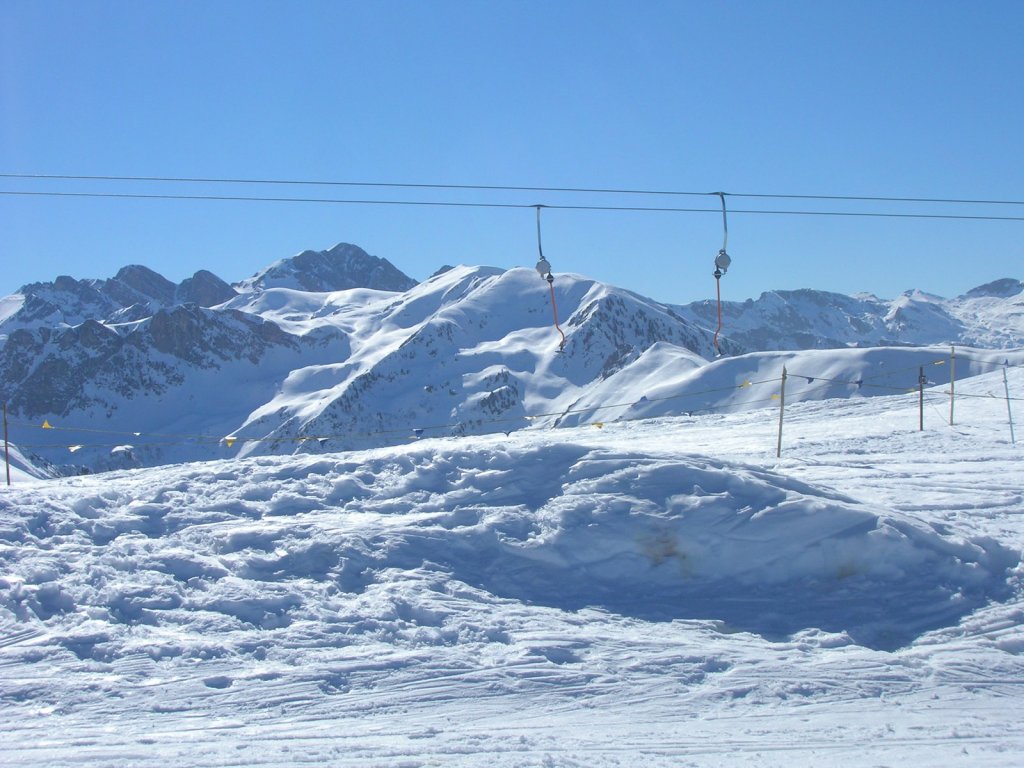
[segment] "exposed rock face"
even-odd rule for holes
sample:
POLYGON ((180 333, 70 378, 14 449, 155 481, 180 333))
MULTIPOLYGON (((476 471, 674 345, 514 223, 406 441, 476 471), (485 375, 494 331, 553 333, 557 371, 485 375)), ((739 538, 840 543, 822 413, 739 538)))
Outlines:
POLYGON ((185 279, 177 288, 175 299, 181 303, 194 303, 201 307, 211 307, 225 302, 236 296, 237 292, 227 283, 212 273, 206 270, 199 270, 190 278, 185 279))
POLYGON ((24 298, 21 308, 2 324, 7 328, 67 325, 74 326, 91 319, 109 323, 134 322, 151 316, 157 311, 180 304, 193 303, 203 307, 211 307, 229 300, 237 295, 234 289, 211 272, 201 270, 177 285, 145 266, 130 265, 121 269, 114 278, 102 280, 90 279, 80 280, 67 276, 60 276, 50 283, 33 283, 22 287, 19 292, 24 298))
POLYGON ((298 357, 304 345, 301 340, 283 332, 278 326, 259 317, 236 311, 216 312, 191 305, 158 311, 153 317, 131 327, 124 335, 92 319, 70 329, 15 330, 0 351, 0 396, 4 396, 13 410, 29 415, 65 414, 99 405, 111 413, 119 407, 118 400, 162 393, 183 383, 191 370, 216 370, 231 362, 243 362, 248 366, 258 366, 270 351, 289 352, 298 357))
POLYGON ((1024 292, 1024 282, 1010 278, 1004 278, 999 280, 977 287, 967 292, 964 296, 969 298, 986 297, 1008 298, 1015 296, 1024 292))
POLYGON ((133 303, 140 298, 147 298, 154 301, 162 307, 174 302, 176 287, 173 283, 147 267, 136 265, 130 265, 120 269, 114 279, 106 282, 107 292, 120 300, 125 304, 133 303), (123 292, 122 287, 130 288, 134 294, 123 292), (121 293, 123 298, 116 295, 121 293))
POLYGON ((368 288, 387 291, 406 291, 416 285, 416 281, 405 275, 385 259, 372 256, 357 246, 345 243, 341 243, 325 251, 307 250, 291 258, 279 261, 238 285, 239 290, 247 291, 281 287, 313 292, 328 292, 358 288, 368 288))

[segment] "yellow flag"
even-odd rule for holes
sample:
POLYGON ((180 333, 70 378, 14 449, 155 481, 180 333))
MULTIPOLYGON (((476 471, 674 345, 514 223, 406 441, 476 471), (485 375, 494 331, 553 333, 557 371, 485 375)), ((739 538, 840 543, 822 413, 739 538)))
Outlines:
POLYGON ((44 420, 42 427, 44 429, 53 429, 52 425, 49 424, 48 420, 44 420))
POLYGON ((237 438, 233 437, 225 437, 224 439, 226 444, 228 448, 231 448, 236 441, 237 438))

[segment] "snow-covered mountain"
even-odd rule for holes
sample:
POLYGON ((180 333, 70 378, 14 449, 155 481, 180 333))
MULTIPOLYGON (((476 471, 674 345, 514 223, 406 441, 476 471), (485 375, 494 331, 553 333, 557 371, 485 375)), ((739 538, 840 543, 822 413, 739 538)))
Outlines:
MULTIPOLYGON (((627 417, 755 407, 770 395, 752 383, 775 379, 783 364, 801 367, 806 398, 869 393, 853 383, 898 369, 914 370, 889 386, 916 384, 917 367, 944 353, 926 345, 953 344, 1005 350, 1024 345, 1024 283, 1008 279, 977 288, 952 301, 912 291, 892 301, 804 290, 770 292, 751 302, 724 305, 720 360, 711 342, 716 320, 713 304, 670 306, 575 274, 557 275, 553 309, 547 284, 533 270, 462 266, 444 269, 420 284, 356 246, 342 243, 327 251, 308 251, 276 263, 233 287, 205 270, 177 286, 144 266, 125 267, 111 280, 58 280, 28 285, 0 302, 0 395, 8 405, 13 441, 40 462, 94 470, 240 455, 349 449, 400 442, 416 436, 481 433, 627 417), (847 348, 846 356, 815 360, 811 349, 847 348), (891 346, 926 347, 894 353, 891 346)), ((976 373, 1019 352, 976 353, 976 373)))
MULTIPOLYGON (((818 290, 771 291, 746 302, 723 302, 723 321, 728 338, 748 350, 826 349, 847 346, 889 346, 952 343, 977 347, 1000 348, 1021 346, 1024 326, 1024 282, 1012 279, 1004 279, 975 288, 951 301, 916 290, 906 292, 892 301, 865 294, 852 297, 818 290)), ((689 305, 687 317, 706 326, 716 322, 716 306, 712 301, 689 305)))
POLYGON ((0 301, 0 330, 5 336, 18 328, 57 328, 78 325, 88 320, 113 324, 143 319, 160 310, 188 303, 209 307, 223 303, 235 295, 235 289, 205 269, 176 285, 145 266, 130 265, 121 269, 114 278, 102 280, 93 279, 77 280, 68 276, 60 276, 51 282, 27 284, 16 293, 0 301))

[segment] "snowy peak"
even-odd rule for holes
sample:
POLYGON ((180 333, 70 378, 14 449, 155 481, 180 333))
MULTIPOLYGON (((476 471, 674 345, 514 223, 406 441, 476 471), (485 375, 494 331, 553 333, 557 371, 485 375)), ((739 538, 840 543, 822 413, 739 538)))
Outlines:
POLYGON ((252 292, 273 288, 286 288, 311 292, 331 292, 359 288, 366 288, 389 291, 406 291, 417 283, 385 259, 372 256, 357 246, 346 243, 340 243, 331 249, 324 251, 307 250, 293 257, 278 261, 236 286, 243 292, 252 292))
POLYGON ((236 292, 226 282, 204 269, 177 285, 149 268, 139 265, 130 265, 120 269, 114 278, 79 280, 69 276, 59 276, 54 281, 28 284, 5 302, 15 310, 0 314, 0 323, 6 333, 18 328, 76 326, 87 320, 114 323, 134 322, 149 317, 159 310, 180 304, 193 303, 206 308, 222 303, 235 296, 236 292), (12 300, 20 295, 20 304, 12 300))

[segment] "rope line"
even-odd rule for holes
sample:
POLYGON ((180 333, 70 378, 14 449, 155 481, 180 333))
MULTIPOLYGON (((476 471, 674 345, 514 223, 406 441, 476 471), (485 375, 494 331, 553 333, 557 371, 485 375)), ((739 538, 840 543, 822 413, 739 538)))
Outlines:
MULTIPOLYGON (((27 428, 93 434, 114 435, 125 437, 147 437, 170 438, 176 442, 163 441, 155 444, 172 445, 188 441, 200 443, 220 443, 229 438, 238 442, 294 442, 310 440, 333 440, 356 437, 370 437, 395 434, 409 434, 410 428, 383 430, 368 432, 349 432, 342 434, 315 434, 275 437, 220 436, 204 434, 184 434, 150 433, 46 425, 10 420, 9 425, 27 428)), ((474 421, 480 424, 519 422, 523 420, 532 421, 550 418, 561 418, 576 413, 584 413, 618 407, 626 407, 647 402, 658 402, 730 391, 780 380, 776 379, 766 379, 753 382, 745 382, 735 386, 702 390, 657 398, 646 398, 634 402, 573 408, 514 417, 428 425, 414 428, 422 431, 461 428, 474 421)), ((122 443, 107 443, 99 445, 118 445, 122 443)))
MULTIPOLYGON (((657 397, 646 397, 633 401, 581 406, 511 417, 470 419, 456 422, 358 432, 255 437, 240 435, 222 435, 105 430, 96 428, 31 423, 9 419, 10 426, 28 429, 40 429, 71 433, 116 436, 124 439, 114 442, 68 443, 68 449, 116 447, 130 443, 133 448, 164 447, 187 443, 211 445, 227 443, 229 448, 236 443, 293 444, 315 441, 320 443, 398 435, 421 436, 427 431, 450 430, 464 430, 468 427, 516 424, 554 419, 551 428, 558 428, 562 420, 571 415, 588 414, 592 417, 601 411, 616 408, 634 408, 639 405, 707 396, 781 382, 781 377, 747 380, 731 386, 707 388, 657 397)), ((918 391, 918 386, 902 386, 872 383, 872 380, 918 369, 926 365, 946 364, 947 359, 937 359, 926 363, 854 380, 809 375, 797 372, 787 373, 787 379, 802 378, 817 386, 804 387, 794 392, 798 402, 813 402, 806 397, 809 393, 822 391, 832 384, 851 385, 890 390, 896 393, 912 394, 918 391)), ((665 414, 655 416, 620 414, 611 423, 659 418, 669 415, 687 415, 730 411, 776 401, 778 393, 769 397, 683 409, 681 414, 665 414)), ((957 396, 966 398, 1018 402, 1024 401, 1022 397, 958 392, 957 396)), ((960 359, 969 359, 976 363, 996 367, 1021 368, 1022 364, 998 363, 960 355, 960 359)), ((937 391, 933 388, 924 394, 931 403, 952 395, 949 390, 937 391)), ((60 448, 61 443, 34 443, 18 443, 23 448, 60 448)), ((389 414, 388 419, 393 421, 406 418, 389 414)), ((602 427, 605 422, 590 422, 602 427)))
MULTIPOLYGON (((434 430, 462 428, 473 423, 471 421, 409 429, 381 430, 373 432, 352 432, 341 434, 317 435, 248 437, 240 436, 230 438, 230 444, 264 443, 274 445, 293 443, 340 441, 398 434, 407 434, 411 431, 421 433, 434 430)), ((724 406, 709 406, 686 409, 683 413, 654 416, 636 415, 620 415, 610 422, 590 422, 591 426, 653 420, 669 417, 690 417, 701 414, 726 413, 735 408, 777 403, 778 393, 768 397, 745 401, 724 406)), ((550 412, 541 416, 480 420, 476 422, 479 426, 559 416, 550 412)), ((131 448, 164 447, 182 445, 182 441, 132 441, 131 448)), ((69 445, 65 447, 77 449, 94 448, 109 448, 121 446, 123 442, 90 442, 69 445)), ((193 438, 192 442, 210 445, 224 444, 228 439, 224 437, 205 436, 201 439, 193 438)), ((58 443, 17 443, 19 447, 25 449, 36 449, 62 447, 58 443)), ((991 400, 1005 402, 1007 398, 997 395, 972 395, 957 392, 957 397, 991 400)), ((929 403, 944 401, 949 391, 924 393, 929 403)), ((622 407, 618 406, 595 406, 590 408, 572 409, 562 414, 593 411, 614 407, 622 407)), ((483 436, 511 432, 500 429, 476 434, 483 436)), ((792 405, 813 403, 821 401, 803 399, 794 401, 792 405)), ((1024 397, 1009 397, 1010 402, 1024 402, 1024 397)), ((907 396, 915 395, 917 389, 908 387, 906 391, 907 396)), ((557 423, 550 428, 563 428, 557 423)), ((75 431, 72 427, 66 431, 75 431)))
MULTIPOLYGON (((42 429, 63 432, 118 436, 126 438, 161 438, 158 442, 136 443, 143 445, 177 445, 183 442, 220 443, 229 438, 239 442, 289 442, 313 440, 335 440, 347 437, 367 437, 409 433, 408 427, 367 432, 349 432, 342 434, 313 434, 278 437, 221 436, 197 433, 173 433, 108 430, 86 427, 73 427, 33 423, 8 419, 11 426, 29 429, 42 429)), ((732 386, 708 388, 658 397, 644 397, 639 400, 598 405, 591 405, 506 418, 473 420, 427 425, 415 428, 421 430, 457 429, 473 422, 478 424, 491 423, 495 424, 556 418, 560 419, 573 414, 592 413, 615 408, 627 408, 645 404, 692 398, 749 388, 782 381, 780 377, 747 381, 732 386)), ((804 387, 799 394, 824 389, 826 384, 853 385, 891 390, 896 393, 916 391, 917 386, 875 384, 870 380, 892 375, 898 371, 890 371, 878 376, 853 380, 808 375, 800 372, 788 372, 788 379, 803 378, 809 383, 823 382, 817 387, 804 387)), ((1005 400, 1005 396, 988 394, 980 395, 957 392, 958 397, 1005 400)), ((720 410, 719 406, 688 410, 692 413, 720 410)), ((747 405, 766 400, 747 400, 724 407, 747 405)), ((940 393, 926 392, 929 397, 947 396, 951 393, 947 390, 940 393)), ((948 361, 940 359, 925 364, 937 365, 948 361)), ((913 366, 901 370, 910 371, 922 366, 913 366)), ((1010 364, 1009 367, 1020 368, 1021 364, 1010 364)), ((1024 398, 1010 397, 1011 402, 1024 398)), ((1002 368, 1004 363, 992 364, 1002 368)))

